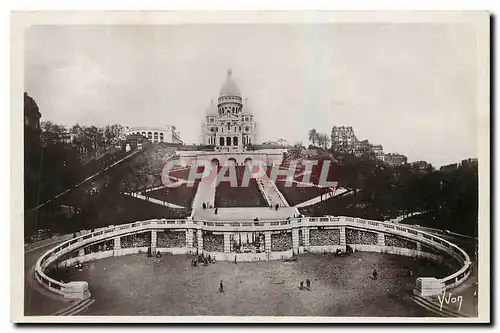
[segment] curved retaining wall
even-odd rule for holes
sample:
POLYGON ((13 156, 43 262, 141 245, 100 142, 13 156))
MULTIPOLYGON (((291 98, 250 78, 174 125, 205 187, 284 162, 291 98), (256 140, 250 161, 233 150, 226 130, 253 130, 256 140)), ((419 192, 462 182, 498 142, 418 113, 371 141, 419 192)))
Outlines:
POLYGON ((257 222, 233 222, 181 220, 170 220, 162 219, 141 221, 123 225, 107 227, 69 240, 53 248, 40 257, 35 266, 35 279, 47 289, 68 298, 90 298, 87 281, 77 281, 63 283, 55 280, 45 274, 45 270, 52 264, 66 265, 109 257, 142 252, 146 253, 149 247, 154 251, 159 251, 163 253, 182 254, 202 253, 213 256, 220 261, 252 261, 285 259, 304 252, 334 252, 339 248, 345 250, 346 244, 359 251, 381 252, 423 258, 443 262, 446 255, 455 259, 461 267, 458 271, 442 279, 432 278, 418 278, 414 292, 421 296, 437 295, 462 283, 471 274, 471 262, 468 254, 456 245, 444 239, 423 231, 391 223, 347 217, 313 217, 288 220, 257 222), (264 234, 264 251, 257 253, 235 253, 230 251, 230 234, 247 232, 264 234), (156 246, 157 232, 172 229, 185 232, 186 241, 184 247, 168 248, 156 246), (315 229, 334 229, 339 231, 339 238, 335 240, 338 244, 319 246, 309 244, 309 232, 315 229), (120 242, 121 237, 141 233, 150 232, 151 234, 149 246, 122 248, 120 242), (223 239, 221 247, 222 251, 210 251, 203 248, 204 233, 219 234, 223 239), (291 232, 291 248, 272 251, 271 234, 285 234, 287 238, 291 232), (352 234, 352 230, 374 234, 371 239, 372 244, 357 244, 346 239, 346 229, 352 234), (85 254, 83 248, 110 239, 114 240, 114 249, 85 254), (386 236, 416 243, 416 248, 406 248, 386 245, 386 236), (433 249, 433 253, 426 252, 423 247, 433 249), (72 257, 66 257, 77 250, 78 254, 72 257))

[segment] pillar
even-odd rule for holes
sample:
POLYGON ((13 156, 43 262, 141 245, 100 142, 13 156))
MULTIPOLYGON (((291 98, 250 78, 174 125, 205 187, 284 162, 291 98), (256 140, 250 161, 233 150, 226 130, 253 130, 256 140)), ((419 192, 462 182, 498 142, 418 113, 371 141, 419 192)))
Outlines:
POLYGON ((158 230, 154 229, 152 230, 151 231, 151 253, 156 253, 157 243, 157 231, 158 230))
POLYGON ((114 238, 114 254, 115 256, 119 255, 119 252, 121 248, 120 238, 119 236, 114 238))
POLYGON ((378 232, 377 235, 377 245, 380 246, 385 246, 385 235, 382 233, 378 232))
POLYGON ((346 247, 346 230, 345 226, 341 226, 340 229, 340 246, 346 247))
POLYGON ((417 251, 422 251, 422 243, 421 242, 417 242, 417 251))
POLYGON ((226 233, 223 233, 224 240, 223 241, 224 249, 224 253, 229 253, 230 251, 230 233, 228 232, 224 232, 226 233))
POLYGON ((190 251, 193 247, 193 236, 194 232, 193 229, 187 229, 186 232, 186 245, 188 253, 190 252, 190 251))
POLYGON ((292 252, 294 255, 298 255, 299 253, 299 229, 297 228, 293 228, 292 231, 292 252))
POLYGON ((197 231, 197 236, 198 248, 199 252, 203 251, 203 236, 202 231, 201 229, 197 231))
POLYGON ((264 233, 265 237, 265 251, 267 254, 271 253, 271 232, 266 232, 264 233))
POLYGON ((308 251, 309 249, 309 244, 310 246, 309 240, 310 242, 309 235, 309 227, 302 227, 303 245, 308 251))

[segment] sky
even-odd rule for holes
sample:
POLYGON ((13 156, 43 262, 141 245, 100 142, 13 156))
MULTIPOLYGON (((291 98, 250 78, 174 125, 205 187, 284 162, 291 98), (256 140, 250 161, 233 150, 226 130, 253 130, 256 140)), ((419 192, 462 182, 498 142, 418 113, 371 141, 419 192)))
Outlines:
POLYGON ((477 76, 476 39, 474 27, 464 24, 402 24, 336 23, 332 24, 225 24, 183 25, 33 26, 27 29, 25 37, 25 90, 37 101, 43 119, 68 126, 75 124, 99 126, 116 123, 128 126, 150 126, 175 125, 183 141, 190 144, 199 141, 200 127, 211 99, 216 101, 229 69, 244 98, 248 98, 257 119, 260 142, 282 138, 291 143, 300 141, 308 145, 308 131, 312 128, 330 135, 332 126, 352 126, 358 139, 382 145, 386 153, 403 153, 410 161, 425 160, 437 166, 455 163, 463 159, 477 156, 477 76))

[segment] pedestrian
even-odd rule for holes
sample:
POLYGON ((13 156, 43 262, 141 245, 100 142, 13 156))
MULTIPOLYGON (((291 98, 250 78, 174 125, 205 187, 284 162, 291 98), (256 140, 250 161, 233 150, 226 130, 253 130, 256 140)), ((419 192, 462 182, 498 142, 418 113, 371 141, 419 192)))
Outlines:
POLYGON ((272 210, 273 209, 273 205, 271 203, 270 205, 270 209, 272 210))
POLYGON ((311 283, 309 279, 306 279, 306 286, 309 291, 311 290, 311 283))
POLYGON ((300 290, 303 290, 304 288, 304 283, 302 280, 300 283, 300 290))
POLYGON ((376 269, 375 268, 372 274, 373 278, 373 279, 377 280, 378 278, 378 273, 376 269))
POLYGON ((224 291, 223 281, 222 280, 220 281, 219 292, 221 293, 225 292, 224 291))
POLYGON ((215 213, 217 216, 218 210, 218 208, 215 208, 215 213))
POLYGON ((237 256, 235 255, 234 259, 234 263, 237 264, 237 256))
POLYGON ((207 208, 206 204, 207 203, 203 202, 202 207, 204 210, 207 208))
POLYGON ((275 210, 277 211, 279 207, 279 206, 278 202, 275 206, 275 210))

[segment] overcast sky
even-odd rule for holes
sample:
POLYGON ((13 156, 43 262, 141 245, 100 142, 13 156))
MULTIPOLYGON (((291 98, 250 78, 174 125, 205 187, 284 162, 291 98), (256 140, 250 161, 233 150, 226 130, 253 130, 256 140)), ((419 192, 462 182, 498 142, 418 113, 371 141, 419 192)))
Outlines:
POLYGON ((48 120, 65 125, 84 124, 104 125, 117 123, 129 126, 171 124, 176 126, 185 142, 191 143, 199 141, 200 126, 211 98, 216 100, 229 66, 244 97, 248 97, 258 121, 260 142, 282 138, 292 143, 298 141, 308 144, 307 132, 312 128, 329 134, 333 125, 353 126, 357 137, 383 146, 385 152, 404 153, 410 161, 426 160, 438 166, 477 156, 476 103, 476 44, 475 31, 472 26, 453 24, 355 24, 282 25, 244 24, 153 26, 34 26, 26 31, 25 88, 39 105, 43 120, 48 120))

